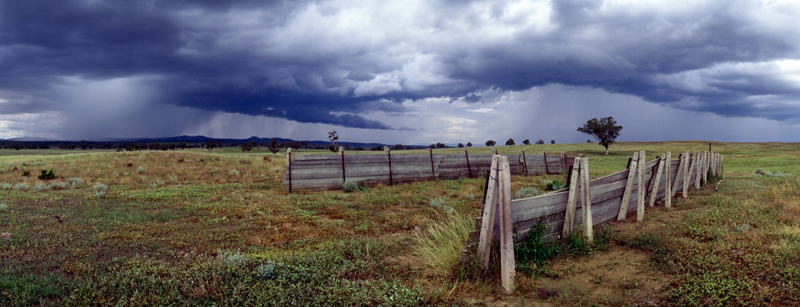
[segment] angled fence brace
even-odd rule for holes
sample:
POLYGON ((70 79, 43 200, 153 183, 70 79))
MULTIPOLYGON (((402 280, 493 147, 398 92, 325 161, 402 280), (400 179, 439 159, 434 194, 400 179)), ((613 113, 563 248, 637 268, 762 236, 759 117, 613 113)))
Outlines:
POLYGON ((688 197, 688 191, 689 181, 691 177, 691 172, 694 166, 692 162, 692 158, 689 154, 688 149, 684 154, 685 163, 683 163, 683 176, 682 195, 683 199, 688 197))
POLYGON ((701 186, 702 172, 702 164, 703 158, 701 153, 697 151, 696 156, 697 156, 696 163, 697 164, 695 168, 696 172, 695 185, 695 190, 699 190, 701 186))
POLYGON ((564 238, 569 237, 572 233, 575 223, 576 208, 577 202, 577 197, 580 181, 579 174, 580 176, 580 158, 576 158, 574 161, 570 179, 570 181, 567 204, 565 212, 563 229, 562 234, 564 238))
POLYGON ((662 154, 659 158, 658 164, 657 165, 657 169, 654 182, 649 201, 649 207, 653 207, 656 201, 656 197, 658 196, 659 183, 660 183, 663 170, 666 163, 665 158, 665 154, 662 154))
POLYGON ((481 230, 479 240, 478 250, 480 258, 481 265, 484 271, 488 272, 491 248, 491 242, 493 238, 494 222, 496 219, 497 198, 496 196, 499 185, 499 178, 497 172, 499 165, 499 156, 493 156, 490 169, 488 176, 486 194, 483 210, 481 224, 481 230))
POLYGON ((629 204, 632 191, 633 185, 638 167, 637 167, 639 160, 639 152, 634 152, 633 157, 631 160, 625 188, 622 199, 619 212, 617 217, 617 221, 621 221, 624 220, 627 214, 629 204))
POLYGON ((639 173, 637 177, 638 184, 637 193, 637 221, 639 222, 643 221, 644 215, 645 203, 644 199, 645 193, 645 184, 644 177, 646 160, 645 157, 645 150, 641 150, 639 156, 639 161, 638 165, 639 169, 639 173))
MULTIPOLYGON (((665 158, 666 162, 665 167, 665 196, 664 194, 665 200, 665 207, 670 209, 672 201, 672 188, 670 180, 671 178, 671 167, 672 163, 671 156, 671 152, 665 152, 665 158)), ((677 172, 676 177, 677 179, 677 172)))

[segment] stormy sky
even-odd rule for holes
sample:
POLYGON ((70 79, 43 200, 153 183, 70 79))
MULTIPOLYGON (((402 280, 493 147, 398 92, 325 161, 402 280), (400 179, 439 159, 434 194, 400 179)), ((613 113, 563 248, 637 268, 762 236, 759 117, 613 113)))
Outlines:
POLYGON ((342 141, 418 144, 472 142, 480 145, 490 138, 502 143, 509 138, 581 143, 590 137, 576 131, 588 118, 612 116, 624 127, 618 141, 646 141, 699 139, 721 141, 800 141, 800 1, 609 0, 519 1, 275 1, 171 0, 113 1, 95 0, 27 1, 0 0, 0 138, 94 139, 188 135, 240 138, 253 136, 324 140, 330 130, 338 130, 342 141))

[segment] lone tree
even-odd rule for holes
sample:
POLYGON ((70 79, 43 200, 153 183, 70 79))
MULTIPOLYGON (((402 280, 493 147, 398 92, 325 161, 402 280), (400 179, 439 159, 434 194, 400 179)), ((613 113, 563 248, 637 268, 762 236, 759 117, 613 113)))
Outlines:
POLYGON ((277 139, 275 138, 274 137, 268 145, 267 145, 270 152, 274 155, 280 150, 280 145, 277 139))
POLYGON ((468 147, 472 147, 472 143, 470 142, 469 142, 465 145, 468 147))
POLYGON ((610 116, 602 119, 592 118, 586 122, 583 127, 579 127, 577 131, 591 135, 597 139, 599 144, 605 147, 606 151, 605 154, 608 155, 609 146, 614 143, 623 127, 616 125, 616 121, 610 116))
POLYGON ((336 152, 337 150, 337 146, 336 141, 337 141, 339 137, 337 132, 335 131, 332 131, 328 132, 328 137, 331 142, 331 145, 329 146, 329 150, 333 152, 336 152))
POLYGON ((487 140, 485 143, 486 146, 493 146, 497 143, 493 140, 487 140))
POLYGON ((515 140, 514 142, 513 138, 509 138, 506 142, 507 147, 508 146, 515 145, 515 140))
POLYGON ((530 141, 529 139, 525 139, 523 142, 524 145, 530 145, 530 141))

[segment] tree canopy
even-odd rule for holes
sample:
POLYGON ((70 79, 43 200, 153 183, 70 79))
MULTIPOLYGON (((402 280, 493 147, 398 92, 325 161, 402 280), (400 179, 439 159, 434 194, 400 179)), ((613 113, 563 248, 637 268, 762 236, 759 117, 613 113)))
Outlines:
POLYGON ((609 147, 611 144, 615 143, 615 139, 619 136, 622 126, 617 126, 615 121, 612 116, 599 119, 593 118, 586 122, 583 127, 579 127, 577 131, 591 135, 597 139, 600 145, 604 146, 606 150, 605 154, 607 155, 609 147))

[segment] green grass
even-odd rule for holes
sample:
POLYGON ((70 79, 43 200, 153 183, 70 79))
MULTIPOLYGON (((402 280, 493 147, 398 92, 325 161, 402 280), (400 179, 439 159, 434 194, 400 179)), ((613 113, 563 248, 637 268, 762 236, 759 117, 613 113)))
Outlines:
POLYGON ((445 215, 442 220, 432 223, 425 232, 417 234, 414 239, 415 243, 414 250, 415 255, 421 259, 434 273, 442 275, 448 275, 454 272, 462 257, 462 251, 464 250, 470 232, 474 230, 474 222, 472 219, 463 217, 455 213, 445 215))
MULTIPOLYGON (((180 305, 317 305, 433 305, 464 304, 463 298, 483 299, 498 293, 494 278, 459 279, 451 264, 421 265, 405 260, 414 256, 414 233, 431 234, 458 215, 468 230, 480 214, 483 179, 440 180, 391 186, 376 186, 347 193, 338 191, 285 193, 281 184, 286 154, 271 155, 266 149, 243 153, 237 148, 206 150, 135 152, 67 151, 53 149, 38 151, 0 151, 0 234, 0 305, 180 305), (57 178, 47 183, 63 183, 65 188, 35 189, 41 169, 53 170, 57 178), (221 261, 220 254, 239 254, 247 261, 235 268, 221 261), (17 184, 26 184, 30 189, 12 189, 17 184), (271 262, 272 274, 264 273, 271 262), (24 170, 34 174, 23 178, 24 170), (234 168, 240 175, 228 174, 234 168), (147 175, 137 173, 140 166, 147 175)), ((711 148, 725 154, 726 179, 714 190, 715 181, 688 199, 677 199, 670 210, 649 210, 645 224, 658 222, 656 214, 677 214, 676 222, 631 233, 596 235, 594 245, 587 245, 577 237, 560 243, 562 253, 536 265, 546 273, 548 262, 559 257, 590 257, 615 244, 650 254, 652 266, 670 275, 671 282, 659 291, 662 305, 798 304, 800 277, 800 181, 800 144, 761 143, 713 143, 711 148), (784 177, 756 176, 755 169, 792 174, 784 177)), ((645 149, 649 160, 670 149, 675 159, 681 151, 708 150, 708 142, 615 143, 606 157, 603 147, 595 144, 526 145, 497 147, 500 153, 515 154, 520 150, 588 155, 592 179, 622 170, 634 151, 645 149)), ((532 187, 544 192, 548 180, 566 181, 564 175, 512 178, 512 191, 532 187)), ((490 147, 469 148, 471 154, 490 153, 490 147)), ((437 153, 460 153, 460 149, 435 149, 437 153)), ((331 154, 323 150, 302 153, 331 154)), ((575 303, 567 298, 558 302, 575 303)))

